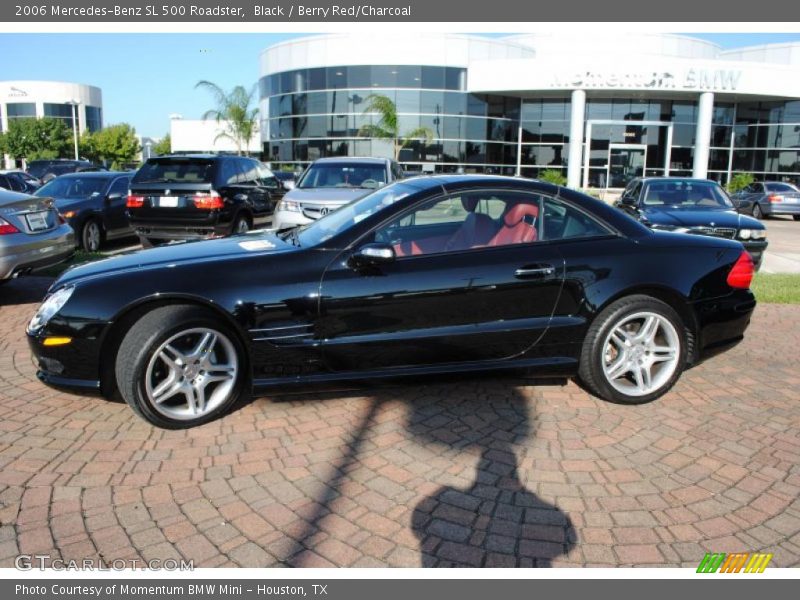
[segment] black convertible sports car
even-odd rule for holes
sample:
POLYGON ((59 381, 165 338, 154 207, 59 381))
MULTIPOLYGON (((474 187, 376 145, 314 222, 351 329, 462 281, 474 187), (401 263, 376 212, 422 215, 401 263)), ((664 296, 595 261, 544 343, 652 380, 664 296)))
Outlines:
POLYGON ((687 367, 741 340, 756 302, 749 288, 754 269, 750 258, 738 241, 652 230, 610 206, 579 193, 538 181, 488 176, 436 176, 411 179, 386 186, 309 225, 283 233, 253 232, 218 240, 184 243, 118 256, 70 269, 55 282, 27 328, 43 382, 65 389, 120 394, 140 416, 161 427, 182 429, 223 415, 244 394, 280 384, 523 368, 540 377, 577 376, 594 394, 612 401, 635 404, 650 401, 665 393, 687 367))

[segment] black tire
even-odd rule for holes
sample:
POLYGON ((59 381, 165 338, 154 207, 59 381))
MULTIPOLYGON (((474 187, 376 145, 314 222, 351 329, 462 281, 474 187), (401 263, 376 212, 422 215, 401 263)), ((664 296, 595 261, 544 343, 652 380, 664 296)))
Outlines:
POLYGON ((800 221, 800 215, 793 215, 793 220, 796 221, 800 221))
POLYGON ((608 401, 623 404, 642 404, 650 402, 665 394, 678 380, 686 365, 688 348, 688 343, 685 324, 675 310, 667 304, 653 297, 644 295, 632 295, 620 299, 610 304, 595 318, 584 339, 579 368, 579 378, 592 394, 608 401), (641 312, 648 312, 657 314, 669 321, 675 329, 679 342, 678 361, 674 372, 665 383, 649 394, 637 396, 622 393, 611 385, 604 372, 603 365, 606 339, 616 325, 627 317, 641 312))
POLYGON ((120 394, 135 413, 156 427, 168 429, 183 429, 197 426, 220 417, 229 411, 243 395, 247 381, 247 366, 244 349, 238 337, 218 318, 209 311, 200 307, 184 305, 171 305, 154 309, 147 313, 130 328, 121 343, 115 360, 115 374, 120 394), (239 367, 233 390, 224 402, 213 410, 196 418, 177 419, 168 417, 155 409, 147 394, 145 380, 147 367, 154 353, 170 338, 183 331, 197 327, 210 328, 225 335, 235 348, 239 367))
POLYGON ((759 204, 758 203, 754 203, 754 205, 752 209, 752 216, 757 219, 761 220, 765 218, 765 216, 759 204))
POLYGON ((85 221, 81 228, 80 237, 80 246, 84 251, 94 253, 99 251, 103 242, 103 232, 101 224, 98 220, 91 218, 85 221))
POLYGON ((241 233, 245 233, 251 229, 252 225, 250 220, 247 215, 242 214, 237 216, 232 226, 231 233, 233 235, 241 233))

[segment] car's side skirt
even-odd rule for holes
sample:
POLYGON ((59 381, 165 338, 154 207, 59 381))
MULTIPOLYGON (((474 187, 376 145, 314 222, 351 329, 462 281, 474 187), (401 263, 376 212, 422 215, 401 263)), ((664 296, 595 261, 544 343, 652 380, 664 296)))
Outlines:
POLYGON ((549 357, 545 358, 526 358, 515 360, 501 360, 438 364, 434 365, 400 367, 363 371, 347 371, 331 373, 319 373, 293 376, 253 379, 253 392, 257 393, 275 386, 291 384, 306 384, 344 381, 397 378, 401 377, 468 372, 483 372, 499 370, 532 369, 534 376, 562 378, 576 373, 578 360, 571 357, 549 357))

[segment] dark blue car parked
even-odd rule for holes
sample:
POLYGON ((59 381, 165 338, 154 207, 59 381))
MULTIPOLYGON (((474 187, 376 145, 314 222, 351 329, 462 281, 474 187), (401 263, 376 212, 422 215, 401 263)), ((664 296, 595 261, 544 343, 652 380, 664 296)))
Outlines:
POLYGON ((58 211, 74 229, 78 246, 87 251, 94 252, 98 251, 104 241, 134 235, 126 214, 126 204, 129 187, 133 172, 112 172, 104 171, 78 173, 61 175, 43 186, 35 193, 36 196, 53 198, 58 211))
POLYGON ((765 226, 755 218, 739 214, 727 194, 716 182, 703 179, 654 177, 634 179, 630 182, 615 205, 652 229, 711 236, 736 240, 742 243, 749 253, 757 269, 759 268, 765 251, 768 245, 765 226))

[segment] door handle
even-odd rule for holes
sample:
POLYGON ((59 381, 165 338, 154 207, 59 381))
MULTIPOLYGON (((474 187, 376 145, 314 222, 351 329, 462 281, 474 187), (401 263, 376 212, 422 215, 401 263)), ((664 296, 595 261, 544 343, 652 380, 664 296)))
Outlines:
POLYGON ((555 268, 550 265, 543 265, 539 266, 522 267, 515 270, 515 277, 521 279, 545 278, 555 275, 555 268))

